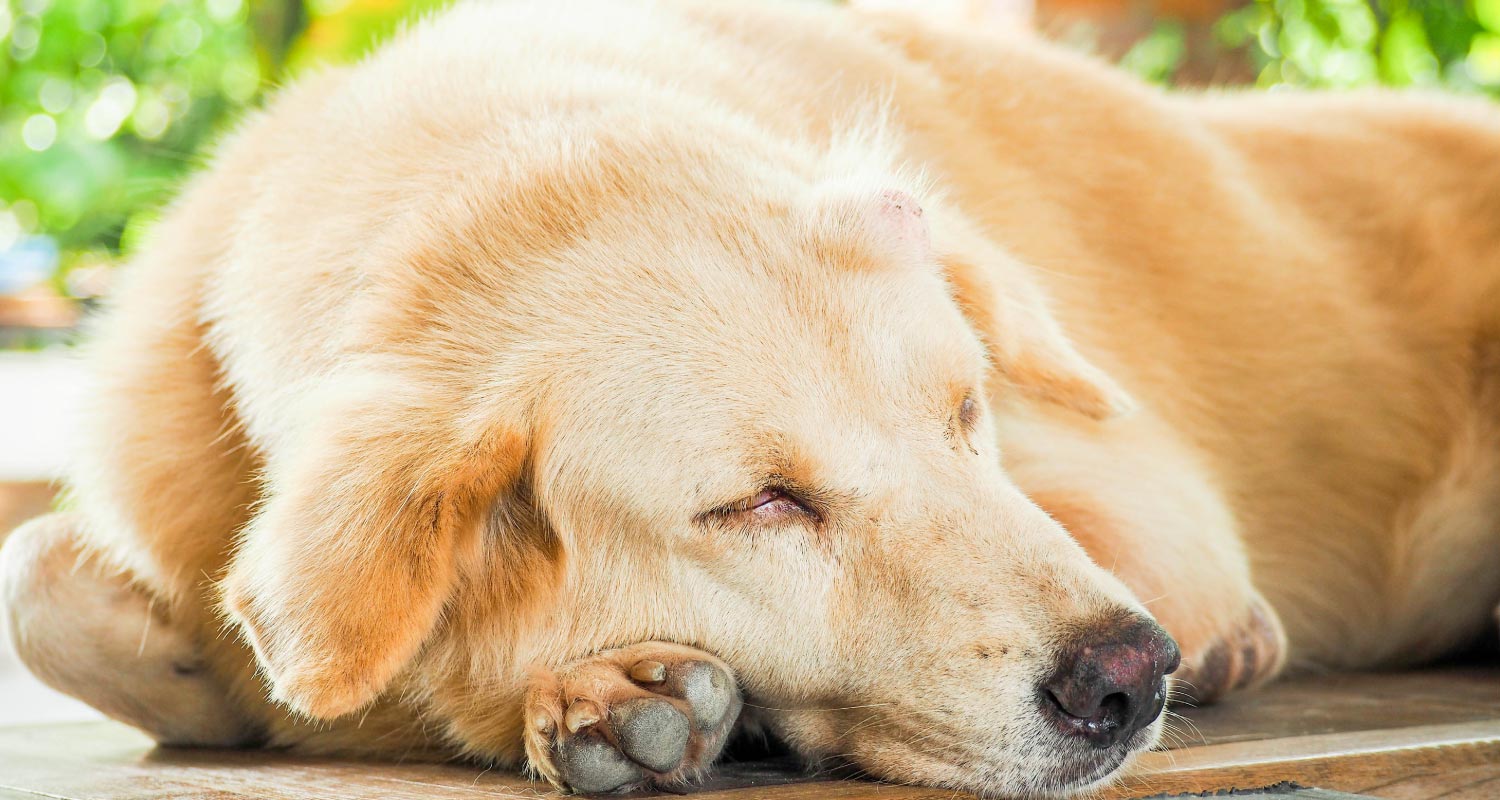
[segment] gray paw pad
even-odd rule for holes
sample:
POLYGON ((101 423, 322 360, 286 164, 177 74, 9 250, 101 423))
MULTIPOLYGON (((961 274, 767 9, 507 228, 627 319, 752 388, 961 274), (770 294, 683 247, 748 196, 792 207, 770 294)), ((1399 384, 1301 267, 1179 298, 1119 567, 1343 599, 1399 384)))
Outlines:
POLYGON ((695 723, 702 729, 712 729, 721 723, 727 710, 732 703, 734 692, 729 676, 714 665, 704 662, 695 662, 687 666, 678 679, 680 696, 691 706, 695 723))
POLYGON ((670 772, 681 763, 689 738, 689 724, 687 718, 667 701, 642 697, 627 702, 615 708, 611 716, 612 727, 622 749, 634 761, 656 772, 670 772))
POLYGON ((574 792, 586 794, 608 792, 643 779, 644 773, 607 742, 595 736, 576 736, 564 740, 558 749, 557 766, 564 780, 574 792))

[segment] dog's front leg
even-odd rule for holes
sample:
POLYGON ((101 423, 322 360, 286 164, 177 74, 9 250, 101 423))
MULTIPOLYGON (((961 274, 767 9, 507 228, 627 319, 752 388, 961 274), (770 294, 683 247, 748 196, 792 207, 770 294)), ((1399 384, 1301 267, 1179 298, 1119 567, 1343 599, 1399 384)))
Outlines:
POLYGON ((639 786, 669 787, 700 778, 721 752, 743 707, 733 672, 719 659, 695 648, 663 642, 647 642, 594 654, 556 669, 536 668, 532 673, 525 700, 524 746, 531 768, 558 788, 583 793, 614 791, 639 786))

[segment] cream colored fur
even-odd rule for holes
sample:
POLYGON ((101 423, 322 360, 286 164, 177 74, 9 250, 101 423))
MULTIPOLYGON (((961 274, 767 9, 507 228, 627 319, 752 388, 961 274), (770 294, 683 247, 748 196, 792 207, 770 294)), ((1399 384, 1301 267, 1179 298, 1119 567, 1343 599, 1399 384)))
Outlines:
POLYGON ((243 734, 316 752, 465 754, 514 766, 523 762, 523 696, 534 677, 605 648, 658 639, 705 649, 731 665, 764 724, 811 760, 841 754, 883 777, 999 793, 1062 794, 1109 779, 1123 761, 1067 756, 1031 710, 1036 684, 1069 626, 1146 607, 1183 646, 1185 691, 1205 699, 1294 665, 1345 668, 1411 664, 1451 651, 1479 634, 1500 597, 1500 415, 1495 351, 1500 263, 1500 112, 1483 102, 1391 94, 1170 96, 1029 37, 977 35, 908 19, 770 3, 467 3, 407 33, 360 65, 301 81, 243 126, 180 198, 126 274, 89 355, 98 381, 73 491, 81 517, 38 521, 17 533, 3 555, 24 656, 45 667, 65 651, 107 676, 119 660, 62 620, 27 626, 71 563, 100 585, 135 590, 222 686, 223 705, 185 701, 169 723, 104 708, 167 738, 219 741, 243 734), (805 491, 818 519, 718 513, 770 483, 805 491))

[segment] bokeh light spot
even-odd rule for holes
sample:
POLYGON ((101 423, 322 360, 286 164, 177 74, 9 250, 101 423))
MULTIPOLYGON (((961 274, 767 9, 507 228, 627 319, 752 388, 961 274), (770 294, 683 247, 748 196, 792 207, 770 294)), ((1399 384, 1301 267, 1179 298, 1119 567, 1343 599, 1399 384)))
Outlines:
POLYGON ((85 117, 85 129, 88 135, 96 139, 107 139, 115 133, 134 110, 137 94, 134 86, 128 79, 117 76, 109 80, 100 92, 97 98, 90 106, 85 117))
POLYGON ((30 149, 37 152, 47 151, 55 142, 57 137, 57 124, 55 119, 49 115, 44 113, 29 116, 23 125, 21 131, 23 143, 30 149))

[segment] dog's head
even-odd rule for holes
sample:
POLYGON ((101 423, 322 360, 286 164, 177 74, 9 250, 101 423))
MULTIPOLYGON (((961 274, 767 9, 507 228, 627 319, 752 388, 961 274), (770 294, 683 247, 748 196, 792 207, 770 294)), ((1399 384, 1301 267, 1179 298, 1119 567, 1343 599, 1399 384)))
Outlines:
POLYGON ((243 581, 238 608, 282 697, 312 715, 336 714, 374 696, 402 669, 402 687, 427 701, 455 737, 480 753, 511 747, 485 738, 514 728, 515 686, 526 664, 558 664, 597 649, 656 639, 696 645, 725 659, 775 732, 809 758, 837 757, 891 779, 1006 793, 1061 793, 1098 783, 1154 740, 1175 648, 1131 596, 1007 478, 994 419, 1019 403, 1045 403, 1101 421, 1128 408, 1128 397, 1069 344, 1025 270, 897 168, 870 136, 827 147, 781 146, 740 125, 666 131, 623 114, 585 121, 585 133, 505 140, 526 158, 475 156, 477 166, 443 184, 422 213, 385 231, 373 247, 393 265, 370 288, 357 339, 398 354, 412 393, 426 397, 396 423, 349 419, 361 432, 430 443, 431 464, 402 466, 381 529, 415 524, 422 533, 392 559, 402 603, 385 600, 390 583, 332 572, 337 558, 256 553, 301 576, 295 586, 338 586, 340 621, 326 623, 329 607, 243 581), (346 671, 353 690, 326 704, 302 684, 311 669, 346 671), (334 632, 299 649, 300 630, 334 632), (338 631, 363 631, 359 643, 338 642, 338 631))

